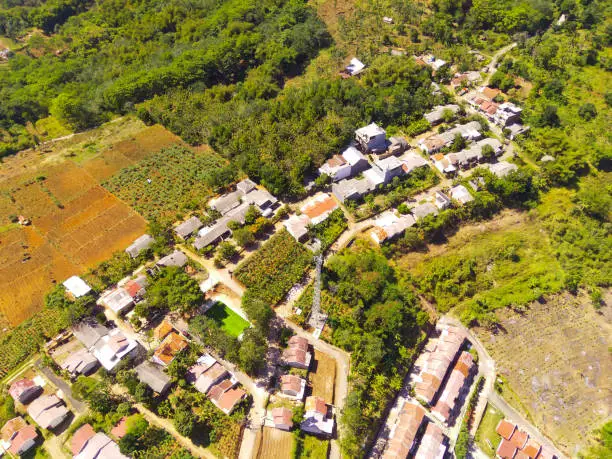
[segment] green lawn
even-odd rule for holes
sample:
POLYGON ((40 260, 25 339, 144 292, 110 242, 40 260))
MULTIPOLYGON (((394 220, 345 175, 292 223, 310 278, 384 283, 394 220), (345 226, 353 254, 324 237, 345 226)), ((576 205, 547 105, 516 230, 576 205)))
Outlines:
POLYGON ((490 404, 488 404, 484 415, 476 433, 475 439, 478 446, 482 451, 491 457, 495 457, 495 450, 500 442, 501 438, 496 431, 497 424, 504 418, 503 414, 497 409, 490 404), (485 439, 488 439, 493 446, 493 450, 485 439))
POLYGON ((206 313, 206 315, 216 321, 222 329, 227 332, 230 336, 237 337, 250 325, 249 322, 237 314, 221 302, 216 302, 206 313))

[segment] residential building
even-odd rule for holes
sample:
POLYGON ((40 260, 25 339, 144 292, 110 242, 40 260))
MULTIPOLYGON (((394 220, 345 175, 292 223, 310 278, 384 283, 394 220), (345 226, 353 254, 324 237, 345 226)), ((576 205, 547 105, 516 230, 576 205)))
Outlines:
POLYGON ((253 205, 265 216, 271 215, 273 208, 278 204, 278 200, 266 190, 256 188, 256 185, 251 180, 247 179, 240 182, 236 185, 236 191, 228 193, 210 201, 209 206, 225 216, 233 210, 244 204, 243 214, 245 213, 249 205, 253 205))
POLYGON ((452 163, 450 159, 449 155, 445 155, 441 153, 435 153, 431 158, 435 167, 443 174, 448 175, 452 175, 458 170, 452 163))
POLYGON ((251 180, 247 178, 237 183, 236 187, 237 191, 245 195, 255 189, 256 189, 256 184, 251 180))
POLYGON ((174 232, 182 239, 186 239, 193 234, 199 230, 203 225, 201 221, 195 216, 193 216, 188 219, 174 228, 174 232))
POLYGON ((98 365, 98 361, 86 348, 82 348, 67 357, 61 364, 60 367, 68 372, 71 376, 75 377, 79 375, 87 375, 93 371, 98 365))
POLYGON ((324 193, 317 193, 316 195, 308 199, 300 209, 301 213, 309 218, 312 225, 317 225, 325 221, 334 210, 338 208, 338 204, 331 195, 324 193))
POLYGON ((43 390, 42 387, 37 384, 32 380, 27 378, 23 378, 12 383, 9 388, 9 393, 15 402, 26 404, 30 402, 41 394, 43 390))
POLYGON ((290 431, 293 426, 293 422, 292 418, 293 414, 291 410, 287 408, 283 407, 278 407, 271 410, 273 420, 275 428, 286 431, 290 431))
POLYGON ((31 449, 35 444, 38 437, 38 434, 34 426, 30 425, 21 417, 15 417, 5 423, 1 430, 1 434, 0 451, 6 450, 12 456, 21 456, 31 449))
MULTIPOLYGON (((394 136, 389 138, 388 143, 387 149, 385 155, 386 156, 393 155, 397 156, 405 152, 409 147, 409 145, 405 138, 401 137, 394 136)), ((382 159, 382 154, 378 157, 382 159)))
POLYGON ((48 429, 52 429, 56 427, 66 419, 70 413, 62 401, 55 395, 43 395, 35 400, 29 405, 27 410, 28 414, 41 428, 48 429))
POLYGON ((516 447, 509 441, 505 439, 502 439, 496 451, 496 457, 503 459, 514 459, 518 451, 516 447))
POLYGON ((175 251, 168 255, 160 259, 156 264, 157 266, 166 267, 182 267, 187 264, 188 258, 183 252, 179 250, 175 250, 175 251))
POLYGON ((383 159, 377 159, 374 166, 370 169, 364 172, 367 178, 371 178, 367 173, 378 175, 382 181, 376 182, 377 185, 382 183, 387 184, 391 182, 393 178, 401 176, 405 174, 403 167, 403 163, 395 156, 390 156, 383 159))
POLYGON ((78 455, 84 448, 88 441, 96 435, 96 432, 90 424, 85 424, 78 428, 74 433, 71 439, 71 449, 73 457, 78 455))
POLYGON ((425 152, 431 155, 443 148, 452 145, 456 135, 459 134, 465 139, 469 141, 478 140, 482 137, 482 127, 478 121, 473 121, 462 125, 458 125, 448 130, 419 141, 419 147, 425 152))
POLYGON ((118 287, 106 292, 99 298, 98 303, 105 307, 110 309, 117 314, 121 314, 134 306, 134 300, 128 291, 122 287, 118 287))
POLYGON ((521 108, 510 102, 505 102, 498 106, 498 108, 493 117, 495 123, 502 127, 505 127, 513 124, 520 123, 521 118, 522 108, 521 108))
POLYGON ((189 368, 186 375, 186 379, 189 383, 194 384, 196 389, 200 392, 206 394, 210 389, 210 388, 229 376, 229 372, 209 354, 205 354, 197 360, 196 364, 189 368))
POLYGON ((463 205, 473 200, 473 197, 465 186, 460 184, 451 188, 450 191, 451 198, 459 202, 463 205))
POLYGON ((358 200, 367 194, 375 190, 376 188, 376 184, 369 181, 365 176, 369 169, 364 172, 364 177, 360 178, 352 178, 347 180, 343 180, 333 184, 332 187, 332 192, 337 199, 341 202, 345 202, 347 200, 358 200))
POLYGON ((139 381, 145 384, 157 394, 164 394, 170 387, 172 383, 170 377, 163 372, 160 366, 148 361, 146 361, 135 367, 135 370, 139 381))
POLYGON ((106 434, 99 432, 87 440, 82 449, 78 454, 73 457, 76 459, 127 459, 129 458, 121 453, 118 444, 111 440, 106 434))
POLYGON ((428 423, 415 455, 415 459, 443 459, 445 456, 447 448, 445 438, 442 429, 433 423, 428 423))
POLYGON ((170 332, 164 339, 161 344, 155 352, 152 358, 153 361, 163 366, 168 366, 181 351, 188 347, 188 341, 181 335, 175 332, 170 332))
POLYGON ((428 167, 428 163, 423 157, 418 154, 414 152, 408 152, 398 158, 400 161, 405 174, 410 174, 415 170, 419 168, 428 167))
POLYGON ((355 131, 355 138, 360 146, 362 151, 366 153, 373 153, 382 152, 387 149, 386 140, 386 131, 380 127, 376 123, 372 123, 364 127, 360 128, 355 131))
POLYGON ((304 397, 306 386, 306 380, 296 375, 287 374, 281 376, 281 393, 288 398, 295 400, 301 401, 304 397))
POLYGON ((221 218, 211 226, 204 227, 199 232, 194 242, 194 246, 198 251, 212 244, 218 243, 230 237, 232 233, 227 224, 231 221, 231 218, 226 216, 221 218))
POLYGON ((362 73, 366 66, 360 60, 356 58, 352 58, 349 63, 345 68, 345 74, 349 76, 355 76, 361 73, 362 73))
POLYGON ((303 242, 307 239, 308 233, 308 227, 311 221, 307 215, 303 214, 299 215, 293 213, 288 219, 283 222, 283 225, 292 236, 299 242, 303 242))
POLYGON ((433 126, 440 124, 444 119, 444 113, 448 112, 452 113, 453 117, 459 112, 460 107, 455 104, 446 104, 448 105, 435 106, 433 110, 425 114, 424 113, 424 118, 433 126))
POLYGON ((165 318, 153 331, 153 335, 154 339, 160 342, 169 334, 175 330, 172 324, 165 318))
POLYGON ((141 275, 136 278, 128 280, 123 286, 124 290, 125 289, 135 302, 141 301, 146 293, 146 287, 148 284, 147 276, 141 275))
POLYGON ((369 168, 369 163, 365 156, 356 148, 354 146, 350 146, 340 155, 335 155, 322 166, 319 169, 320 174, 325 174, 332 178, 333 181, 338 181, 358 174, 369 168))
POLYGON ((517 428, 515 424, 510 422, 505 419, 501 419, 496 427, 496 432, 503 438, 509 441, 517 428))
POLYGON ((433 416, 435 416, 441 421, 446 423, 450 426, 453 423, 455 416, 461 408, 467 395, 466 390, 469 390, 469 382, 474 365, 473 358, 470 353, 463 351, 460 355, 442 391, 432 412, 433 416))
POLYGON ((92 317, 79 322, 72 327, 73 334, 87 349, 91 349, 100 339, 109 334, 109 329, 104 326, 99 324, 92 317))
POLYGON ((211 387, 207 394, 210 400, 223 412, 228 415, 233 411, 240 401, 246 398, 247 393, 243 390, 235 387, 236 383, 233 379, 226 379, 211 387))
POLYGON ((430 66, 434 71, 436 71, 445 66, 447 62, 441 59, 435 57, 434 55, 428 54, 429 55, 414 56, 415 60, 416 60, 417 64, 430 66))
POLYGON ((104 336, 97 341, 90 350, 104 368, 108 371, 112 371, 119 363, 122 359, 129 356, 137 347, 138 343, 124 335, 122 331, 118 329, 112 329, 108 335, 104 336))
POLYGON ((395 423, 392 427, 389 436, 389 440, 383 454, 382 459, 390 459, 405 458, 409 456, 414 449, 416 444, 416 438, 421 425, 425 416, 425 411, 423 407, 417 404, 406 401, 403 404, 395 423))
POLYGON ((91 287, 84 281, 80 277, 76 276, 72 276, 63 283, 69 296, 75 299, 83 296, 87 294, 91 291, 91 287))
POLYGON ((386 211, 381 214, 375 219, 373 228, 370 233, 371 238, 379 245, 386 241, 390 240, 404 233, 406 229, 414 225, 416 221, 412 215, 398 215, 392 211, 386 211))
POLYGON ((492 164, 484 164, 492 173, 498 177, 502 178, 519 169, 515 164, 509 163, 505 161, 500 161, 492 164))
POLYGON ((297 368, 308 369, 311 361, 311 354, 309 351, 309 344, 307 339, 298 336, 294 336, 289 339, 287 349, 283 352, 282 359, 286 365, 297 368))
POLYGON ((411 209, 412 214, 417 222, 422 219, 429 215, 437 215, 438 211, 437 207, 433 204, 428 202, 416 206, 411 209))
POLYGON ((131 245, 126 248, 125 252, 129 254, 131 258, 135 258, 144 250, 148 249, 152 245, 153 245, 155 241, 153 237, 147 234, 144 234, 135 240, 131 245))
POLYGON ((333 414, 323 398, 315 396, 306 397, 304 418, 300 426, 303 431, 316 435, 326 436, 327 437, 333 435, 334 426, 335 422, 334 421, 333 414))
POLYGON ((434 203, 437 208, 441 210, 448 208, 451 204, 451 199, 445 194, 437 190, 434 194, 434 203))
POLYGON ((469 71, 462 73, 457 73, 451 80, 451 86, 454 90, 459 87, 465 87, 466 85, 470 85, 475 83, 481 79, 480 72, 474 71, 469 71))
POLYGON ((510 130, 510 132, 509 136, 510 140, 514 140, 517 136, 522 135, 526 133, 530 130, 530 127, 528 126, 523 125, 519 123, 515 123, 508 126, 506 128, 510 130))

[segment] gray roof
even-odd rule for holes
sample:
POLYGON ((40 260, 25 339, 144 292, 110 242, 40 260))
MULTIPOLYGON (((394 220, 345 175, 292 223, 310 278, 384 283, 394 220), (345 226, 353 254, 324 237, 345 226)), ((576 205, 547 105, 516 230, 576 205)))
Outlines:
POLYGON ((259 189, 255 189, 250 192, 244 196, 244 202, 250 204, 254 204, 262 210, 277 203, 279 200, 266 190, 259 189))
POLYGON ((519 168, 515 165, 504 161, 500 161, 500 162, 492 164, 488 164, 486 165, 493 174, 499 177, 504 177, 512 172, 517 170, 519 168))
POLYGON ((206 227, 201 229, 199 234, 196 238, 193 244, 195 248, 199 250, 213 243, 230 231, 228 227, 228 224, 232 219, 228 216, 220 218, 212 227, 206 227))
POLYGON ((256 188, 256 184, 254 182, 247 178, 247 179, 243 180, 236 185, 237 190, 245 194, 256 188))
POLYGON ((480 132, 482 131, 482 127, 478 121, 473 121, 462 125, 458 125, 449 130, 439 134, 439 137, 448 143, 453 141, 456 134, 460 134, 464 135, 472 130, 480 132))
POLYGON ((155 241, 153 237, 147 234, 144 234, 135 240, 130 246, 126 248, 125 252, 126 252, 133 258, 137 257, 141 251, 146 249, 152 245, 155 241))
POLYGON ((437 214, 438 210, 434 204, 428 203, 418 205, 411 209, 411 211, 417 221, 431 214, 437 214))
POLYGON ((424 118, 430 123, 433 124, 438 123, 442 120, 443 114, 445 110, 449 110, 453 112, 453 113, 457 113, 459 109, 459 106, 455 104, 447 104, 449 105, 438 106, 434 107, 434 109, 428 113, 424 114, 424 118))
POLYGON ((108 334, 109 330, 92 319, 86 319, 72 326, 73 335, 88 349, 95 345, 100 339, 108 334))
POLYGON ((160 259, 156 265, 169 267, 170 266, 182 267, 187 263, 188 259, 186 255, 182 252, 176 249, 174 252, 160 259))
POLYGON ((198 218, 194 216, 175 227, 174 230, 179 236, 185 238, 189 236, 203 226, 202 222, 198 218))
POLYGON ((210 207, 216 210, 222 214, 226 213, 239 205, 244 194, 238 190, 226 194, 221 196, 210 203, 210 207))
POLYGON ((353 178, 354 179, 343 180, 333 184, 332 187, 333 192, 340 200, 351 199, 357 199, 376 188, 372 183, 365 179, 361 179, 353 178))
POLYGON ((170 377, 163 372, 158 366, 148 361, 146 361, 136 367, 135 370, 140 381, 146 384, 155 392, 160 394, 166 391, 170 385, 171 381, 170 377))

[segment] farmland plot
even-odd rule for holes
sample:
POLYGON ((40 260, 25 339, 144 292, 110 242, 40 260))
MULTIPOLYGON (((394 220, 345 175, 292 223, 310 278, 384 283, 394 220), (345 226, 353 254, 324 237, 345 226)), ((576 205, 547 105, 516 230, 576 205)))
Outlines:
POLYGON ((292 286, 302 278, 307 268, 312 264, 312 253, 294 239, 285 229, 276 234, 268 241, 254 254, 239 265, 234 276, 248 288, 256 291, 259 297, 273 304, 278 303, 292 286))
POLYGON ((506 399, 518 409, 531 417, 536 425, 569 455, 574 456, 578 448, 585 446, 590 433, 599 427, 611 415, 612 399, 609 389, 612 378, 612 365, 609 352, 612 341, 612 295, 608 292, 607 305, 596 311, 587 295, 573 296, 567 293, 550 296, 544 304, 533 302, 525 313, 514 313, 507 310, 498 312, 502 331, 494 335, 481 330, 479 335, 495 360, 500 373, 506 380, 504 394, 508 392, 506 399))
POLYGON ((332 404, 334 401, 334 391, 336 371, 336 365, 335 360, 326 354, 316 350, 314 352, 314 361, 311 365, 311 370, 308 376, 310 385, 312 388, 312 395, 321 397, 328 403, 332 404))
POLYGON ((262 438, 257 456, 258 459, 266 459, 270 458, 283 459, 289 459, 293 457, 292 452, 294 441, 294 435, 290 432, 286 432, 270 427, 264 427, 262 433, 262 438))

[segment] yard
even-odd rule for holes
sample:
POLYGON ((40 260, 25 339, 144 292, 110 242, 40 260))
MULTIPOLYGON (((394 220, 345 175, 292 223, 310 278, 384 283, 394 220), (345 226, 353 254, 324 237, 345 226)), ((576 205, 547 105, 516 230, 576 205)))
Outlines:
POLYGON ((311 370, 308 376, 310 385, 312 388, 312 395, 321 397, 328 403, 334 403, 334 390, 336 371, 336 367, 335 360, 326 354, 316 350, 314 352, 314 360, 311 364, 311 370))
POLYGON ((257 459, 267 459, 271 458, 280 459, 293 459, 293 450, 295 441, 294 436, 291 432, 287 432, 277 429, 268 427, 264 427, 260 435, 261 439, 257 453, 257 459))
POLYGON ((502 413, 490 404, 487 404, 486 410, 475 436, 476 443, 479 448, 490 457, 494 457, 496 449, 501 439, 501 437, 497 434, 496 429, 497 425, 504 417, 502 413))
POLYGON ((240 316, 224 304, 220 302, 216 302, 206 313, 206 315, 215 321, 225 331, 231 336, 236 337, 242 334, 245 329, 249 327, 249 322, 240 316))
POLYGON ((504 382, 501 386, 503 396, 516 409, 524 414, 565 453, 573 456, 577 451, 586 446, 593 431, 599 428, 611 414, 609 383, 612 373, 612 363, 609 357, 612 344, 612 296, 609 290, 605 297, 606 305, 595 311, 588 294, 571 295, 567 293, 548 296, 543 303, 533 302, 524 312, 498 311, 501 331, 496 334, 483 330, 478 330, 479 337, 496 362, 498 371, 504 382))

